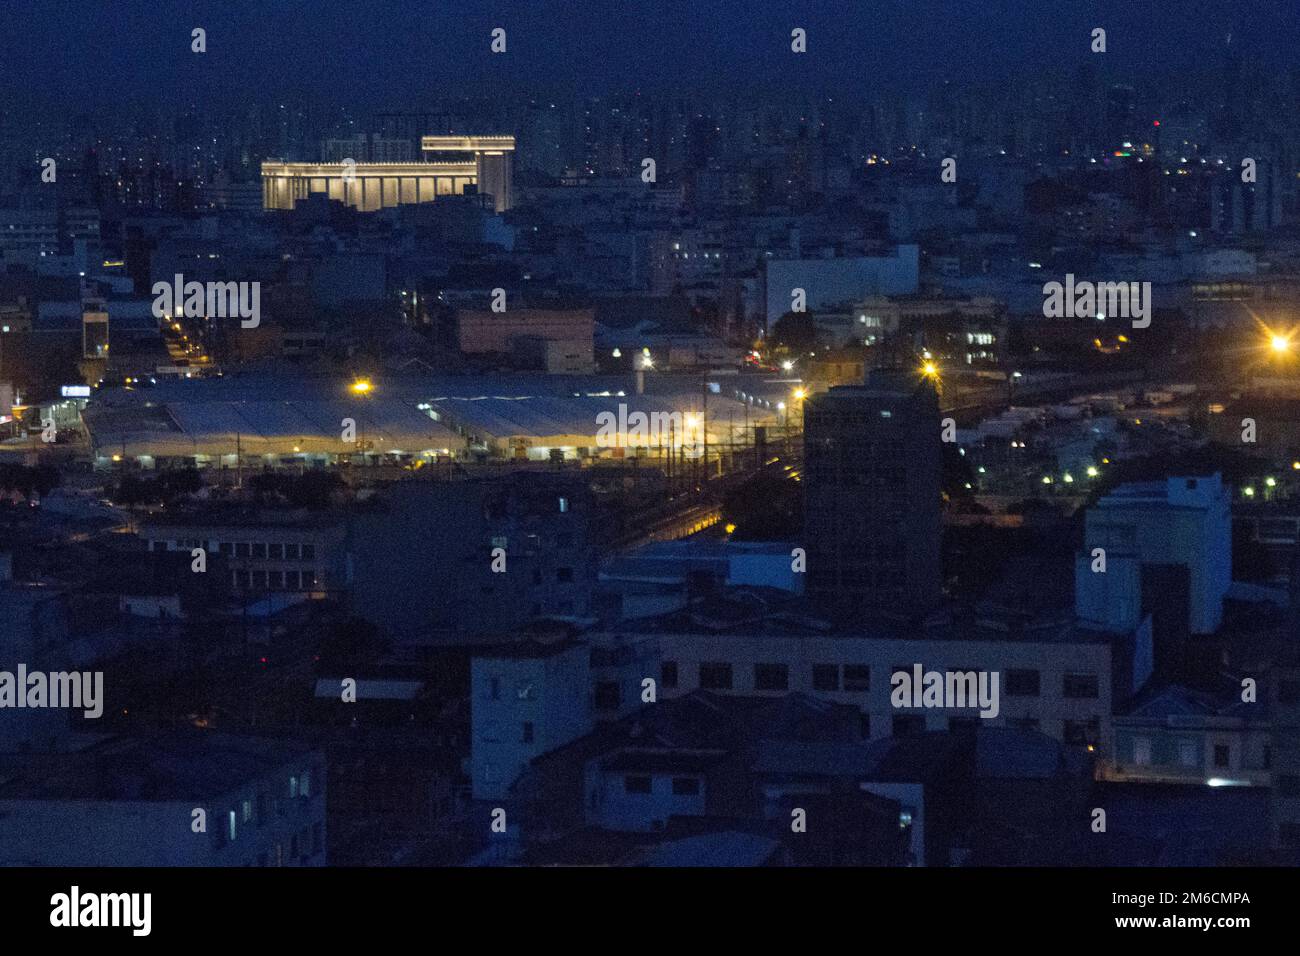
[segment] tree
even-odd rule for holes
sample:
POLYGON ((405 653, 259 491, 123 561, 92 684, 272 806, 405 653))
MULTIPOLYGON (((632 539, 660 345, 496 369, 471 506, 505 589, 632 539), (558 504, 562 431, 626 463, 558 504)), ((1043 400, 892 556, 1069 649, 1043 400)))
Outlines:
POLYGON ((780 317, 774 325, 771 337, 775 345, 797 352, 807 351, 816 347, 816 325, 812 312, 788 312, 780 317))

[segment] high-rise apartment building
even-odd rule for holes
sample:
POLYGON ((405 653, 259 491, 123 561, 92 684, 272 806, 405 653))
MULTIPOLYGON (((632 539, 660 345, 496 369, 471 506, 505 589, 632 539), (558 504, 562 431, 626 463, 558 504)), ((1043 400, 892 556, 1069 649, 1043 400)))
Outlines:
POLYGON ((805 403, 805 545, 807 553, 807 594, 831 617, 852 619, 863 612, 884 610, 909 615, 923 614, 941 599, 940 428, 937 394, 932 385, 910 370, 873 370, 864 386, 837 386, 805 403))

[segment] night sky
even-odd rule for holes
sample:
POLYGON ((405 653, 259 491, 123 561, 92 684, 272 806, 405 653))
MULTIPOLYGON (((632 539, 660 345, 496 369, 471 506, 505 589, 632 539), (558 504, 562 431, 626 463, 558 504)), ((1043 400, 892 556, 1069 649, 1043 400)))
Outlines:
POLYGON ((713 0, 702 2, 607 0, 28 0, 5 0, 0 15, 0 94, 19 111, 43 103, 104 107, 140 98, 229 102, 231 97, 277 96, 344 105, 393 107, 420 98, 509 89, 591 92, 776 85, 859 91, 927 86, 940 79, 983 81, 1072 69, 1088 56, 1089 30, 1098 24, 1108 30, 1107 68, 1137 75, 1214 68, 1229 32, 1250 59, 1293 67, 1300 47, 1300 21, 1294 1, 1225 3, 1220 0, 1081 2, 1074 0, 713 0), (788 36, 793 25, 809 30, 809 55, 791 55, 788 36), (489 53, 489 31, 497 25, 508 29, 508 55, 489 53), (202 58, 189 52, 191 28, 208 30, 208 51, 202 58))

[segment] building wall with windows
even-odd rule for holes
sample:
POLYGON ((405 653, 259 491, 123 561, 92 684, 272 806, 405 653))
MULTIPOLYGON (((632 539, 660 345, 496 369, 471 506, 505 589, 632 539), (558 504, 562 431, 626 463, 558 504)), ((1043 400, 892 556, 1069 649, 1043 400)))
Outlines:
POLYGON ((531 760, 587 734, 592 729, 591 705, 590 647, 576 642, 559 642, 547 645, 534 642, 525 642, 486 650, 475 656, 471 666, 471 778, 473 799, 498 799, 506 797, 513 783, 531 760))
POLYGON ((322 866, 326 865, 325 760, 320 751, 293 751, 279 744, 203 732, 169 742, 123 739, 54 761, 29 764, 26 775, 0 784, 0 866, 322 866))
POLYGON ((285 591, 306 593, 340 589, 344 583, 342 548, 344 533, 342 524, 296 525, 215 525, 149 524, 138 532, 151 551, 191 551, 201 547, 210 555, 219 554, 224 557, 231 585, 237 592, 258 593, 285 591))
POLYGON ((972 720, 1034 728, 1060 741, 1102 747, 1111 737, 1112 653, 1109 643, 1088 641, 898 639, 843 636, 738 636, 701 633, 660 634, 662 660, 659 693, 669 698, 698 689, 747 696, 778 696, 795 691, 860 707, 871 739, 923 730, 947 730, 972 720), (997 671, 999 675, 999 712, 996 718, 979 718, 977 709, 895 708, 890 701, 892 672, 911 669, 918 662, 928 671, 997 671))
POLYGON ((1270 782, 1271 732, 1267 725, 1249 725, 1242 719, 1186 717, 1157 722, 1131 717, 1116 717, 1115 722, 1115 741, 1104 769, 1105 778, 1116 782, 1147 783, 1182 783, 1206 785, 1266 785, 1270 782))
POLYGON ((1274 732, 1270 743, 1272 773, 1269 808, 1273 847, 1292 852, 1300 848, 1300 667, 1291 664, 1272 668, 1261 688, 1268 697, 1274 732))

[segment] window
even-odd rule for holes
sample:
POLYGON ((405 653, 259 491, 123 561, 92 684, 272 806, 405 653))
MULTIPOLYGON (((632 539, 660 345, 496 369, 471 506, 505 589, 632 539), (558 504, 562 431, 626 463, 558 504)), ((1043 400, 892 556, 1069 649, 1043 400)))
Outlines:
POLYGON ((228 838, 232 843, 236 838, 237 828, 236 811, 232 809, 228 815, 228 838))
POLYGON ((260 828, 264 823, 267 815, 267 799, 265 793, 259 793, 257 797, 257 806, 256 810, 257 824, 260 828))
POLYGON ((1140 766, 1149 766, 1152 761, 1152 752, 1151 739, 1143 737, 1138 737, 1133 740, 1134 763, 1140 766))
POLYGON ((1009 697, 1037 697, 1040 693, 1040 671, 1029 669, 1009 669, 1006 673, 1006 692, 1009 697))
POLYGON ((1063 680, 1063 697, 1077 699, 1081 698, 1096 699, 1099 695, 1099 685, 1097 675, 1092 675, 1065 674, 1063 680))
POLYGON ((700 792, 700 782, 699 778, 679 777, 672 780, 672 793, 676 796, 697 796, 700 792))
POLYGON ((241 809, 242 811, 241 816, 242 822, 247 823, 251 821, 253 813, 253 805, 251 800, 243 800, 241 809))
POLYGON ((522 727, 522 732, 521 743, 534 743, 534 724, 531 722, 523 722, 522 727))
POLYGON ((567 513, 569 509, 569 502, 567 497, 560 497, 558 500, 558 509, 560 513, 567 513))
POLYGON ((311 782, 311 772, 309 769, 302 774, 299 791, 302 798, 310 798, 311 794, 310 790, 311 782))
POLYGON ((671 688, 676 688, 678 685, 678 665, 676 661, 672 660, 666 660, 661 663, 661 682, 664 687, 671 688))
POLYGON ((500 699, 500 694, 501 680, 497 675, 490 678, 489 695, 491 700, 496 700, 500 699))
POLYGON ((1226 768, 1230 766, 1230 749, 1229 745, 1223 744, 1216 744, 1214 747, 1214 766, 1220 768, 1226 768))
POLYGON ((847 692, 864 692, 870 690, 870 666, 859 664, 846 664, 843 668, 843 689, 847 692))
POLYGON ((303 544, 301 549, 302 553, 301 556, 304 561, 315 561, 315 546, 312 544, 303 544))
POLYGON ((271 560, 284 560, 284 545, 280 543, 273 543, 268 545, 268 555, 271 560))
POLYGON ((788 690, 789 683, 788 676, 788 667, 784 664, 760 663, 754 665, 754 685, 756 690, 767 691, 783 691, 788 690))
POLYGON ((732 666, 727 663, 701 663, 699 670, 699 684, 702 689, 711 690, 730 690, 732 686, 732 666))
POLYGON ((1277 781, 1277 789, 1280 796, 1287 797, 1300 797, 1300 776, 1288 774, 1279 774, 1276 779, 1277 781))
POLYGON ((249 557, 250 551, 250 545, 246 542, 239 542, 235 544, 235 553, 236 557, 245 558, 249 557))
POLYGON ((265 559, 267 556, 267 545, 263 542, 257 542, 252 544, 252 557, 256 559, 265 559))
POLYGON ((301 547, 297 544, 284 544, 284 554, 286 559, 295 561, 300 560, 301 552, 301 547))
POLYGON ((839 679, 838 666, 834 664, 814 664, 813 669, 813 686, 816 691, 839 691, 839 679))
POLYGON ((295 799, 298 795, 299 778, 295 775, 294 776, 290 776, 288 790, 290 799, 295 799))
POLYGON ((1199 748, 1196 741, 1184 740, 1178 743, 1179 762, 1182 767, 1193 768, 1200 765, 1199 752, 1199 748))
POLYGON ((311 851, 313 856, 321 853, 323 848, 322 827, 321 823, 314 823, 311 828, 311 851))
POLYGON ((651 778, 647 775, 629 775, 624 778, 625 792, 630 793, 643 794, 647 794, 651 793, 651 778))

